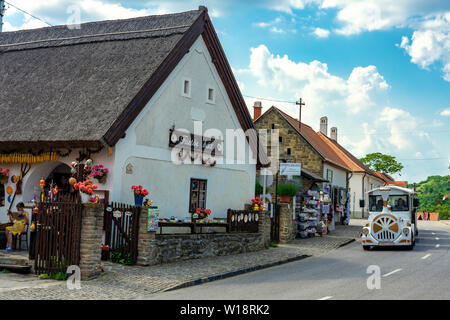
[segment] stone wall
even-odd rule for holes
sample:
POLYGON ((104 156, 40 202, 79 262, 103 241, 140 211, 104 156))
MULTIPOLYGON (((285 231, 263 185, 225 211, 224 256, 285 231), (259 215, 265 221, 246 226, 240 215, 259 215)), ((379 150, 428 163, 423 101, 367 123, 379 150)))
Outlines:
POLYGON ((280 243, 286 243, 294 239, 295 233, 294 235, 295 221, 293 217, 292 207, 292 203, 288 204, 289 203, 281 203, 279 204, 280 208, 280 243))
MULTIPOLYGON (((282 137, 282 142, 279 143, 279 155, 280 159, 291 160, 296 163, 301 163, 302 167, 322 177, 323 169, 323 164, 321 156, 313 149, 305 139, 301 137, 297 131, 276 111, 272 109, 261 116, 255 123, 255 129, 264 129, 271 130, 273 124, 280 124, 277 128, 279 131, 279 136, 282 137), (287 148, 291 148, 291 154, 287 155, 287 148)), ((267 148, 270 149, 270 136, 268 133, 268 144, 267 148)))
POLYGON ((86 280, 94 278, 100 275, 102 235, 103 231, 103 215, 104 213, 102 204, 84 204, 82 216, 81 238, 80 245, 80 262, 81 280, 86 280))
POLYGON ((156 235, 155 232, 146 232, 146 225, 142 219, 147 214, 141 214, 141 221, 139 234, 138 253, 138 265, 152 265, 208 257, 236 254, 246 252, 256 251, 268 248, 270 240, 270 218, 268 212, 261 212, 260 216, 258 233, 215 233, 193 234, 161 234, 156 235))

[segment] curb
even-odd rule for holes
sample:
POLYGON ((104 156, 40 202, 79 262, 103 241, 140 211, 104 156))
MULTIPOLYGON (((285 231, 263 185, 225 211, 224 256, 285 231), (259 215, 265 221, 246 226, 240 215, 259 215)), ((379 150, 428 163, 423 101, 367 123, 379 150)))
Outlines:
POLYGON ((352 239, 350 239, 342 244, 338 246, 339 248, 349 244, 357 240, 354 238, 352 239))
POLYGON ((223 273, 210 276, 189 281, 175 286, 161 291, 162 292, 166 292, 197 285, 204 283, 210 282, 231 277, 271 267, 287 263, 304 259, 312 256, 308 255, 300 255, 291 258, 261 265, 258 265, 246 268, 223 273))

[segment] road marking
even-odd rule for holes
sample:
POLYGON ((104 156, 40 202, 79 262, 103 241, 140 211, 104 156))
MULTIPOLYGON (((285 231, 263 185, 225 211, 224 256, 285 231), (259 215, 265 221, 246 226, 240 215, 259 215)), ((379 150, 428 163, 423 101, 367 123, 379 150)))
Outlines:
POLYGON ((434 231, 433 233, 432 231, 432 235, 435 235, 434 231))
POLYGON ((401 268, 397 269, 396 269, 388 273, 383 275, 383 277, 386 277, 402 270, 401 268))
POLYGON ((439 238, 437 237, 435 237, 435 240, 439 240, 439 238))
POLYGON ((432 255, 430 254, 428 254, 424 256, 420 259, 424 259, 424 260, 428 258, 428 257, 432 255))
POLYGON ((436 244, 436 246, 434 247, 439 248, 440 246, 440 244, 436 244))
POLYGON ((332 298, 334 296, 326 296, 324 297, 317 300, 327 300, 332 298))

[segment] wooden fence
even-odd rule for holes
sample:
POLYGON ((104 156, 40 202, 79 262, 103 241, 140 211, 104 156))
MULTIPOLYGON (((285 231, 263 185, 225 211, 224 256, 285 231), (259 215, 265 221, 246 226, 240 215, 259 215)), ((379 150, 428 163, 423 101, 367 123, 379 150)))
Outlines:
POLYGON ((105 246, 109 247, 109 250, 102 253, 102 259, 105 260, 110 259, 114 262, 119 262, 125 264, 136 264, 138 251, 137 247, 139 231, 139 220, 141 208, 140 207, 117 203, 113 203, 105 205, 104 227, 105 233, 105 246))
POLYGON ((227 221, 229 225, 228 230, 230 232, 245 232, 254 233, 258 232, 258 222, 260 218, 261 213, 257 211, 245 210, 234 210, 228 209, 227 216, 227 221))
POLYGON ((38 207, 39 211, 34 217, 36 228, 36 238, 34 254, 36 274, 66 272, 68 266, 73 265, 79 265, 80 261, 80 247, 82 212, 83 209, 82 204, 71 202, 41 202, 38 207))

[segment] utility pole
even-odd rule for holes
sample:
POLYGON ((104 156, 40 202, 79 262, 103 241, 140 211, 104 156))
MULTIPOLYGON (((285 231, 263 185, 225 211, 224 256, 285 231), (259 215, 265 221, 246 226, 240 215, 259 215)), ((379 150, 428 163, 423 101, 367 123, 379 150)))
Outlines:
POLYGON ((305 106, 305 104, 302 100, 302 98, 299 98, 299 101, 295 103, 297 104, 295 105, 299 105, 299 131, 301 130, 301 114, 302 106, 305 106))
POLYGON ((5 5, 4 0, 0 0, 0 32, 2 32, 3 23, 3 19, 5 11, 5 5))

